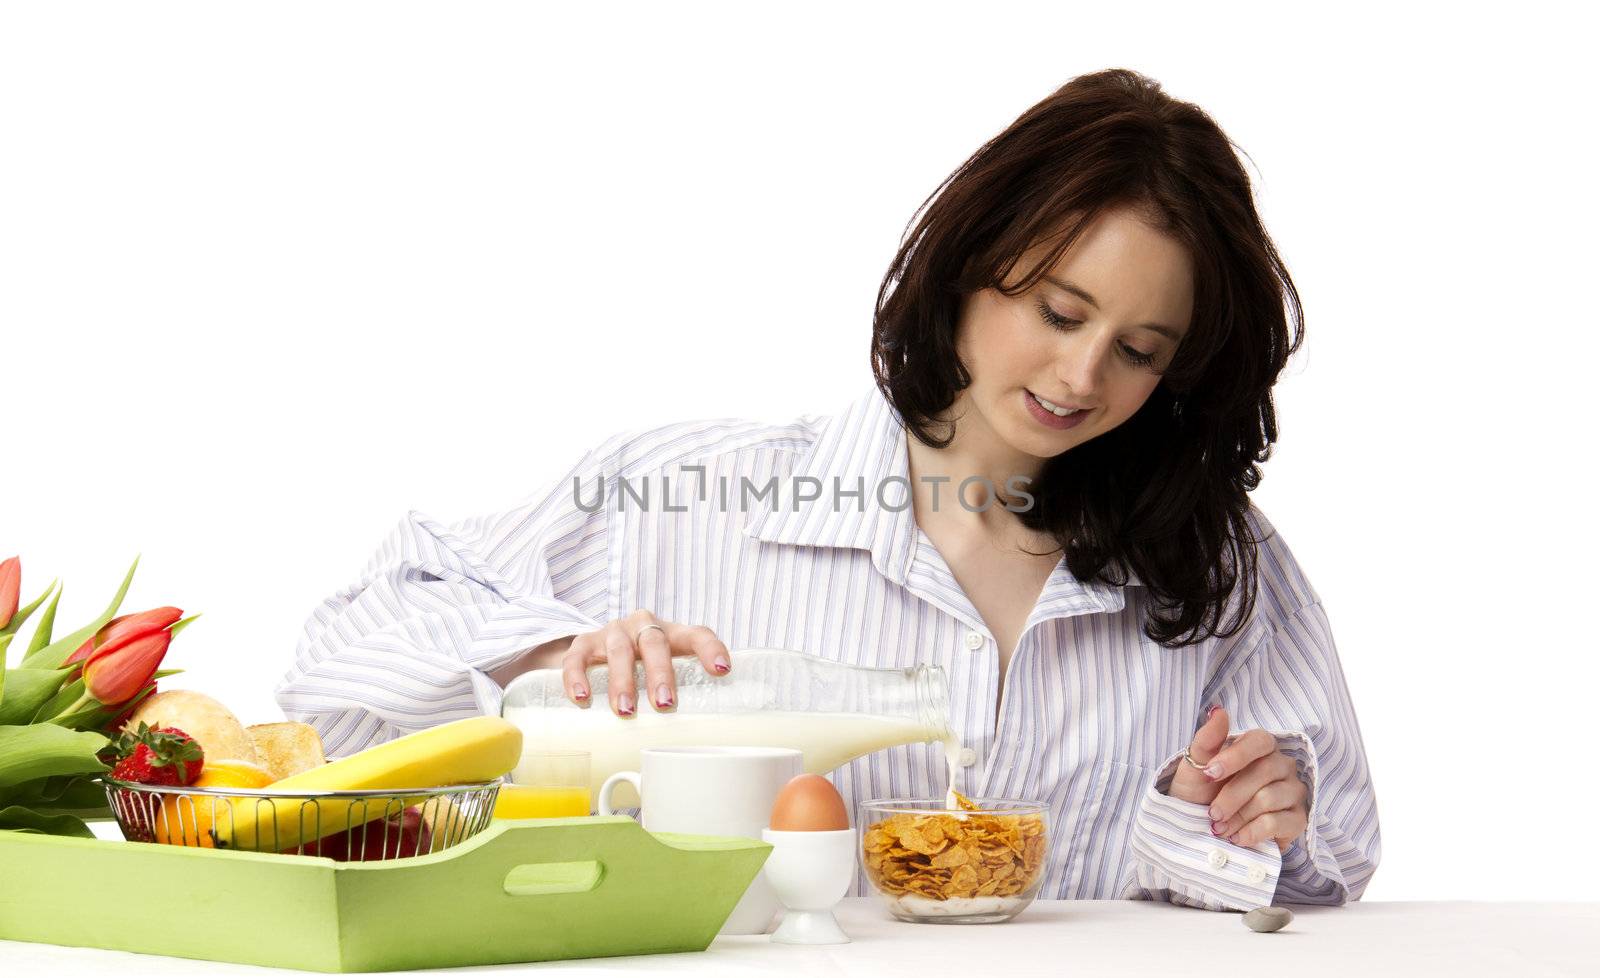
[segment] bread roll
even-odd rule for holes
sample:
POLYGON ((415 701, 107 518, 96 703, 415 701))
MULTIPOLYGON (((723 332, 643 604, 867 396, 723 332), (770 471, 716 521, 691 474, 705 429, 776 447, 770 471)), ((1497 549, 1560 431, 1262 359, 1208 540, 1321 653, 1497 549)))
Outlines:
POLYGON ((152 728, 171 726, 180 729, 199 743, 207 760, 232 759, 258 763, 253 741, 235 715, 216 699, 196 691, 178 689, 159 691, 142 702, 124 724, 124 730, 137 730, 139 723, 144 722, 152 728))

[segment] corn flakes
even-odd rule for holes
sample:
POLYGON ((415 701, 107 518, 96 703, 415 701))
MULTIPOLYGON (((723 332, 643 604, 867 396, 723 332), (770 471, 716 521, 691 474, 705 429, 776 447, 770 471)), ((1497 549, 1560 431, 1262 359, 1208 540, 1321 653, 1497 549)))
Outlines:
POLYGON ((914 894, 940 900, 965 897, 1017 895, 1032 886, 1039 878, 1046 850, 1043 818, 1037 814, 1007 814, 986 812, 964 796, 954 792, 961 814, 934 813, 926 814, 899 813, 868 826, 863 833, 864 862, 870 881, 890 895, 914 894))

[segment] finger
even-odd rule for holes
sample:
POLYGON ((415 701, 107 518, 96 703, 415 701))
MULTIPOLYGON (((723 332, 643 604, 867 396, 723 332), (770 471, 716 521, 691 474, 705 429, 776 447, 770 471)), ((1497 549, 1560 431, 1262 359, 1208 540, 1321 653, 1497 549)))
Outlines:
POLYGON ((580 707, 588 708, 591 702, 586 673, 586 669, 596 648, 594 633, 586 633, 575 637, 561 661, 563 687, 570 700, 580 707))
POLYGON ((1230 837, 1262 815, 1282 811, 1291 811, 1305 806, 1306 795, 1297 781, 1276 781, 1262 788, 1237 814, 1222 822, 1214 822, 1212 830, 1215 835, 1226 838, 1230 837))
MULTIPOLYGON (((1194 804, 1210 804, 1220 787, 1212 783, 1201 774, 1200 770, 1181 758, 1177 763, 1172 779, 1166 791, 1169 796, 1194 804)), ((1196 762, 1203 763, 1226 741, 1228 718, 1226 711, 1219 706, 1212 706, 1188 747, 1189 754, 1196 762)))
POLYGON ((1216 753, 1222 749, 1228 737, 1230 720, 1227 710, 1219 706, 1213 706, 1208 713, 1207 719, 1197 731, 1189 747, 1190 758, 1201 764, 1208 764, 1216 753))
POLYGON ((1266 731, 1258 728, 1241 733, 1234 742, 1217 752, 1202 773, 1213 781, 1219 781, 1232 775, 1257 759, 1277 751, 1277 742, 1275 737, 1266 731))
POLYGON ((1303 833, 1308 825, 1305 813, 1298 808, 1293 810, 1269 812, 1258 816, 1228 838, 1234 844, 1250 849, 1268 839, 1278 840, 1281 849, 1285 848, 1303 833))
POLYGON ((641 610, 630 616, 628 627, 630 634, 637 636, 635 643, 639 657, 644 665, 647 694, 658 711, 671 708, 675 703, 675 683, 671 661, 672 653, 663 625, 649 611, 641 610), (646 628, 651 624, 662 625, 662 628, 646 628))
POLYGON ((1212 833, 1222 837, 1230 836, 1262 814, 1277 811, 1282 811, 1304 806, 1307 796, 1304 785, 1296 778, 1275 780, 1259 789, 1235 814, 1221 821, 1213 821, 1212 833))
POLYGON ((1221 783, 1221 789, 1211 803, 1209 815, 1214 821, 1224 821, 1235 815, 1253 795, 1266 785, 1294 773, 1294 762, 1281 753, 1276 751, 1266 756, 1255 760, 1221 783))
POLYGON ((731 668, 731 658, 727 647, 710 628, 702 625, 689 626, 666 623, 673 652, 695 655, 707 673, 713 675, 725 675, 731 668))
POLYGON ((618 716, 632 716, 636 705, 635 652, 632 640, 621 621, 612 621, 602 631, 602 642, 608 670, 608 691, 611 708, 618 716))

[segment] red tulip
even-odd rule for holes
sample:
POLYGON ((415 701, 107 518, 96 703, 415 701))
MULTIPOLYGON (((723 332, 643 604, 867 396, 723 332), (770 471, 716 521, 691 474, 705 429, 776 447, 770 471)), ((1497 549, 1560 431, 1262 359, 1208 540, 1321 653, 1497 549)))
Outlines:
POLYGON ((0 562, 0 628, 4 628, 10 623, 18 608, 21 577, 20 557, 15 556, 0 562))
POLYGON ((163 627, 113 645, 102 646, 93 653, 85 663, 83 671, 86 693, 105 706, 117 706, 137 695, 144 687, 151 684, 171 641, 171 632, 163 627))
MULTIPOLYGON (((115 651, 117 647, 140 637, 168 628, 182 617, 182 610, 169 606, 114 618, 83 643, 63 664, 68 665, 83 663, 101 654, 115 651)), ((75 669, 68 680, 77 678, 79 671, 75 669)))

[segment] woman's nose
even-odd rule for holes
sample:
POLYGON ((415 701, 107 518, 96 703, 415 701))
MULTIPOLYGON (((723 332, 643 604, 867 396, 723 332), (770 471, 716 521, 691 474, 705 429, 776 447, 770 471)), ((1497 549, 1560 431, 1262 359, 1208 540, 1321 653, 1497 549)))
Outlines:
POLYGON ((1090 341, 1066 351, 1058 361, 1057 370, 1058 380, 1079 400, 1090 406, 1098 406, 1098 399, 1101 395, 1102 377, 1107 365, 1109 345, 1090 341))

